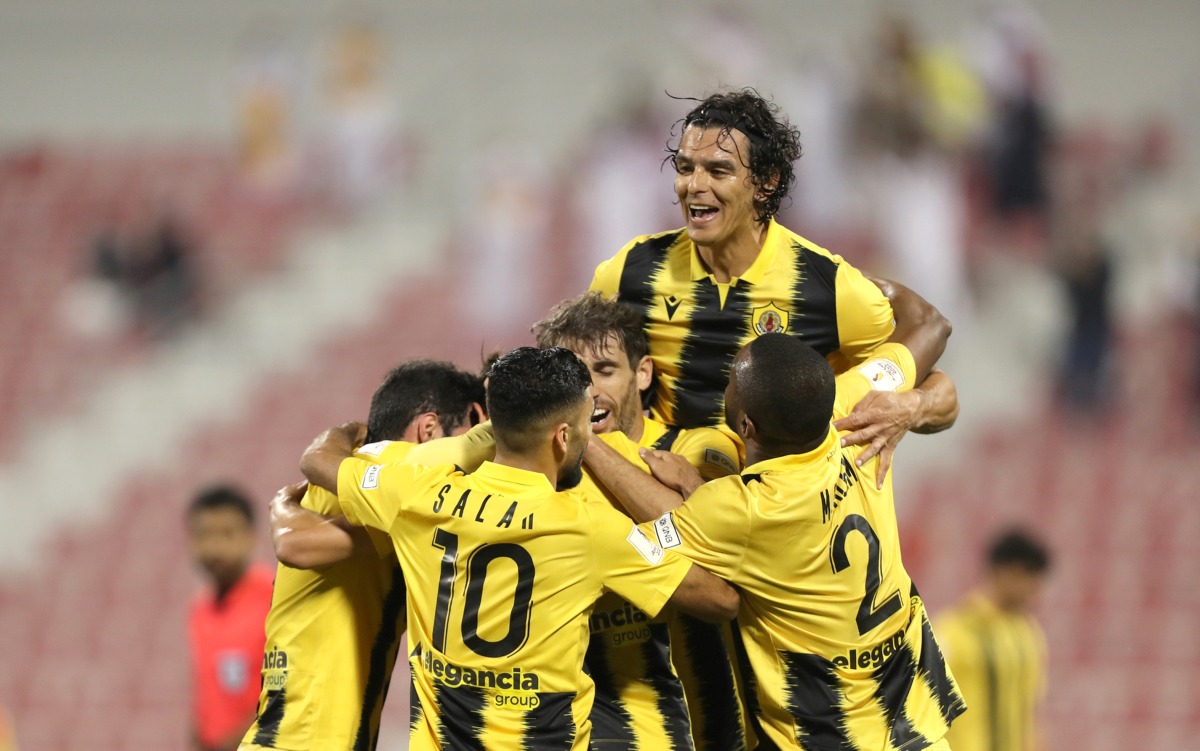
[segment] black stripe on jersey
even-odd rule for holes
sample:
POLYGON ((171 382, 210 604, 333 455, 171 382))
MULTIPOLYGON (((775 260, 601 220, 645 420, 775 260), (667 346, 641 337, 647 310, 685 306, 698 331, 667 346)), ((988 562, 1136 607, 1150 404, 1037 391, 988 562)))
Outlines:
POLYGON ((634 739, 631 715, 626 711, 620 700, 619 690, 607 660, 607 650, 604 634, 592 634, 584 663, 585 672, 590 675, 595 685, 595 694, 590 717, 593 741, 601 740, 614 742, 613 748, 625 748, 615 743, 628 744, 631 749, 634 739))
POLYGON ((522 747, 523 751, 569 751, 574 743, 577 731, 572 712, 572 704, 576 694, 567 692, 546 692, 537 694, 539 704, 526 714, 524 719, 525 729, 522 747))
POLYGON ((486 751, 482 736, 484 728, 484 711, 487 705, 487 695, 483 689, 472 686, 451 687, 440 683, 435 683, 434 692, 438 725, 438 738, 440 746, 451 751, 486 751))
POLYGON ((833 662, 818 655, 780 651, 779 655, 784 669, 784 696, 786 707, 795 720, 796 738, 801 748, 820 749, 824 751, 856 751, 847 734, 847 719, 841 708, 842 694, 836 669, 833 662))
POLYGON ((398 564, 392 564, 392 584, 383 602, 380 621, 370 655, 369 667, 355 740, 352 747, 353 751, 373 751, 377 744, 379 727, 372 728, 373 721, 379 717, 387 694, 399 644, 401 630, 398 626, 405 607, 406 589, 402 571, 398 564))
POLYGON ((966 710, 966 704, 961 694, 951 679, 949 669, 935 637, 927 615, 922 613, 922 629, 921 658, 917 668, 918 674, 925 680, 937 702, 942 716, 948 726, 952 721, 966 710))
POLYGON ((689 320, 689 327, 680 352, 679 363, 680 373, 675 385, 675 401, 674 424, 686 429, 719 424, 721 420, 723 391, 728 382, 731 363, 739 350, 751 309, 748 283, 742 282, 730 286, 722 308, 718 286, 705 279, 694 282, 690 295, 693 305, 689 320))
POLYGON ((678 240, 683 230, 651 238, 630 249, 626 256, 618 287, 618 298, 621 302, 634 307, 643 317, 643 322, 647 321, 649 312, 656 302, 654 286, 654 278, 666 262, 668 249, 678 240))
POLYGON ((691 751, 693 747, 687 706, 682 685, 672 669, 670 658, 670 639, 668 626, 664 623, 651 623, 649 627, 651 632, 651 638, 642 643, 641 648, 647 679, 654 691, 657 707, 663 719, 664 726, 670 745, 663 751, 691 751))
POLYGON ((415 683, 410 679, 409 683, 410 703, 409 730, 411 738, 413 732, 422 722, 424 714, 419 695, 416 689, 415 683))
POLYGON ((682 431, 679 427, 671 426, 651 447, 655 450, 670 451, 674 443, 682 431))
POLYGON ((892 744, 906 750, 918 751, 927 747, 930 741, 914 728, 904 708, 916 676, 917 669, 915 657, 909 644, 904 643, 882 666, 874 671, 872 677, 877 683, 875 696, 882 706, 889 725, 892 744))
POLYGON ((792 292, 792 315, 788 325, 789 331, 824 356, 840 348, 838 328, 836 296, 836 278, 838 264, 827 256, 816 252, 797 242, 793 242, 795 273, 792 292))
POLYGON ((691 659, 701 705, 695 708, 704 718, 699 746, 708 750, 745 748, 745 742, 730 660, 720 626, 679 613, 677 617, 682 628, 684 648, 691 659))
MULTIPOLYGON (((778 747, 763 731, 760 720, 761 708, 759 701, 756 677, 746 651, 743 637, 737 620, 735 619, 732 626, 734 632, 732 642, 740 674, 743 691, 742 695, 749 718, 748 736, 751 731, 757 736, 757 751, 780 751, 778 747)), ((745 749, 747 745, 747 739, 743 737, 739 745, 731 748, 745 749)))
POLYGON ((275 690, 269 690, 266 695, 266 702, 257 719, 258 729, 253 738, 253 744, 269 747, 273 747, 275 743, 285 711, 286 703, 286 687, 275 690))

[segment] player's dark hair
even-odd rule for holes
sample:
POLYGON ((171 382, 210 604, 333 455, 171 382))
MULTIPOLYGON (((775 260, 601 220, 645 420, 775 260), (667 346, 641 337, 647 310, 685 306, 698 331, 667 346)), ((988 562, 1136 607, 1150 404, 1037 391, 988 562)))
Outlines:
POLYGON ((544 425, 562 420, 585 399, 591 380, 588 370, 574 353, 562 347, 541 348, 521 347, 508 352, 496 361, 488 374, 487 405, 497 444, 513 451, 522 452, 534 449, 543 438, 537 431, 544 425))
MULTIPOLYGON (((764 200, 755 199, 756 221, 764 224, 778 213, 795 180, 794 163, 801 156, 800 133, 781 112, 777 105, 763 97, 753 88, 717 93, 702 100, 689 97, 671 97, 699 103, 676 124, 680 141, 688 127, 718 128, 721 137, 729 137, 731 129, 741 131, 749 142, 749 154, 736 156, 749 168, 752 184, 766 195, 764 200)), ((678 170, 679 141, 675 146, 668 145, 668 161, 678 170)))
POLYGON ((205 489, 195 496, 189 506, 187 514, 189 519, 198 513, 223 508, 231 508, 241 513, 249 524, 253 525, 255 521, 255 514, 246 494, 239 489, 231 485, 216 485, 205 489))
POLYGON ((418 415, 428 412, 436 414, 443 429, 447 434, 461 427, 467 418, 472 403, 482 403, 484 398, 482 377, 459 370, 449 362, 419 359, 405 362, 390 371, 372 398, 367 424, 367 442, 401 439, 410 424, 418 415))
POLYGON ((550 317, 535 324, 532 329, 539 347, 546 348, 554 346, 588 348, 595 352, 599 351, 611 337, 616 337, 628 357, 631 368, 635 368, 644 356, 648 355, 649 349, 641 315, 632 309, 597 292, 589 292, 561 303, 552 310, 550 317))
POLYGON ((1025 531, 1018 529, 1013 529, 999 535, 992 543, 988 551, 987 560, 991 567, 1019 566, 1033 573, 1041 574, 1048 570, 1051 562, 1049 553, 1043 544, 1025 531))
POLYGON ((738 369, 736 387, 744 412, 754 424, 759 439, 764 442, 786 445, 807 444, 821 440, 829 430, 836 390, 832 366, 815 350, 789 334, 764 334, 747 345, 749 362, 738 369))

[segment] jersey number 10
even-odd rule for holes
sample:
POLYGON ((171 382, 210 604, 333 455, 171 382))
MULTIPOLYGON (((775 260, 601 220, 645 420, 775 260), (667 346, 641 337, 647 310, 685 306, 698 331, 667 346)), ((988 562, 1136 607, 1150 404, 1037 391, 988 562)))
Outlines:
MULTIPOLYGON (((511 655, 524 645, 529 633, 535 567, 531 555, 522 546, 512 543, 498 543, 479 546, 469 556, 466 563, 467 576, 461 626, 462 639, 465 645, 478 655, 495 658, 511 655), (507 632, 502 638, 493 641, 478 635, 479 615, 489 564, 499 559, 508 559, 517 567, 517 581, 510 613, 507 632)), ((443 550, 433 630, 433 647, 445 655, 447 620, 452 609, 454 588, 459 574, 457 563, 459 542, 458 535, 439 528, 434 533, 433 546, 443 550)))

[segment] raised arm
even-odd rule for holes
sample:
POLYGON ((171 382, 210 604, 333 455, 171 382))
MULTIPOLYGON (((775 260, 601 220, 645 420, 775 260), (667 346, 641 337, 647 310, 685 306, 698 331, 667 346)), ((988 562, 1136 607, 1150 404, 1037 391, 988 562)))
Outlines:
MULTIPOLYGON (((654 519, 682 504, 684 496, 662 483, 653 476, 632 463, 601 439, 593 437, 585 451, 584 460, 593 477, 600 481, 622 504, 633 520, 640 523, 654 519)), ((678 459, 686 465, 686 460, 678 459)))
POLYGON ((305 451, 300 460, 300 470, 311 484, 336 494, 338 490, 338 472, 342 461, 352 456, 354 452, 363 442, 366 436, 366 426, 362 423, 348 422, 319 434, 305 451))
POLYGON ((915 366, 917 383, 922 383, 943 353, 952 330, 950 322, 933 306, 912 290, 901 284, 890 280, 868 277, 871 282, 878 286, 891 305, 896 324, 896 328, 889 340, 903 344, 912 353, 915 366))
POLYGON ((693 565, 668 601, 669 604, 699 619, 713 623, 727 622, 737 616, 740 605, 740 597, 736 589, 725 581, 698 565, 693 565))
POLYGON ((280 489, 270 503, 270 528, 272 541, 276 556, 280 562, 293 568, 310 569, 329 565, 346 560, 361 552, 367 552, 374 548, 365 530, 351 526, 344 517, 329 517, 301 507, 301 501, 308 483, 297 483, 280 489))

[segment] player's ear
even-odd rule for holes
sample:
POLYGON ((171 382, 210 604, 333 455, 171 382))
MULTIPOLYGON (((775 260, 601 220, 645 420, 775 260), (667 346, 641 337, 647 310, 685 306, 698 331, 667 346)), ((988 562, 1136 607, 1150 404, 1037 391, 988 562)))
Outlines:
POLYGON ((419 444, 442 437, 444 433, 437 414, 433 412, 427 412, 419 415, 414 419, 415 437, 414 442, 419 444))
POLYGON ((740 418, 737 425, 739 434, 745 442, 756 438, 756 427, 751 419, 747 415, 743 413, 740 418))
POLYGON ((637 364, 635 368, 636 387, 639 392, 644 392, 650 387, 653 376, 653 362, 649 355, 644 355, 637 364))
POLYGON ((571 427, 567 422, 563 422, 556 425, 554 429, 553 440, 556 458, 560 460, 568 454, 568 450, 570 439, 571 427))

